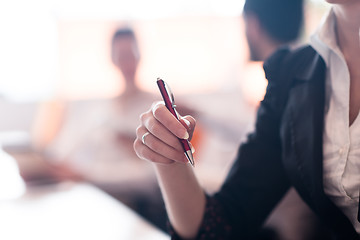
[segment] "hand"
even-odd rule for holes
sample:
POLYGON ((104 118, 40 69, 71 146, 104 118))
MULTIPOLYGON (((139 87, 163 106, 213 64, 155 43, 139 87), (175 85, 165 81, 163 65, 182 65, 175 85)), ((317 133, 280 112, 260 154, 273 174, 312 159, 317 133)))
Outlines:
POLYGON ((188 161, 184 153, 182 146, 177 138, 187 139, 191 139, 196 123, 195 119, 190 116, 180 117, 180 122, 171 114, 162 102, 158 102, 153 105, 151 109, 140 116, 141 123, 136 132, 137 137, 133 144, 136 154, 142 159, 156 163, 169 164, 176 162, 188 163, 188 161), (145 145, 142 141, 143 136, 148 133, 144 139, 145 145))

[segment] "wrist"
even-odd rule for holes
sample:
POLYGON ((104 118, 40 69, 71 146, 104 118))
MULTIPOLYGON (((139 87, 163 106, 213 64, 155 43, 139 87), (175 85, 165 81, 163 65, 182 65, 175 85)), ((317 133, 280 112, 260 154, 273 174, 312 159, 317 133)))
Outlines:
POLYGON ((185 163, 173 161, 174 162, 168 163, 163 163, 153 162, 153 166, 154 166, 156 172, 162 174, 160 173, 165 172, 167 173, 175 171, 176 172, 180 170, 189 167, 186 165, 190 165, 187 162, 185 163))

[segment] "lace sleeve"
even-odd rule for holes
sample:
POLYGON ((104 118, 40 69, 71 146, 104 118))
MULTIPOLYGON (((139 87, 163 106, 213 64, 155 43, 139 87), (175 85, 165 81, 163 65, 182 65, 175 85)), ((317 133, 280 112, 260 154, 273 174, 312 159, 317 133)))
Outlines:
MULTIPOLYGON (((206 240, 217 239, 215 240, 229 239, 231 232, 232 228, 228 221, 224 211, 221 205, 215 198, 207 196, 206 199, 206 204, 203 221, 200 227, 198 234, 196 238, 198 240, 206 240)), ((182 239, 175 231, 168 220, 168 227, 170 235, 172 240, 180 240, 182 239)))

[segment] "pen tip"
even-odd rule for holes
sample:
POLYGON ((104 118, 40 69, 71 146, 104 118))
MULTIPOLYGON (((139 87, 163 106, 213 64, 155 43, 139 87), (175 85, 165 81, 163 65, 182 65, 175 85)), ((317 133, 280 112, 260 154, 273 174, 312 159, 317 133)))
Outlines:
POLYGON ((189 150, 185 152, 185 154, 188 160, 193 167, 195 164, 193 156, 190 150, 189 150))

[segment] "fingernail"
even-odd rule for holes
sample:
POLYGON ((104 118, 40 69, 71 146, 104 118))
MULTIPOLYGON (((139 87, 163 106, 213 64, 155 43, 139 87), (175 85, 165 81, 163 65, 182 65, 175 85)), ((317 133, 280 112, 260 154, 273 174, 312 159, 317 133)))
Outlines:
POLYGON ((189 144, 191 148, 191 152, 194 154, 195 153, 195 149, 191 143, 189 141, 189 144))
POLYGON ((179 129, 176 135, 180 137, 178 138, 184 139, 188 139, 189 137, 189 135, 187 131, 185 130, 184 132, 185 126, 183 130, 181 127, 181 130, 179 129))
POLYGON ((189 139, 189 135, 188 132, 185 132, 185 134, 183 138, 184 139, 189 139))
POLYGON ((189 129, 190 127, 190 123, 187 119, 183 118, 183 120, 187 126, 189 129))

